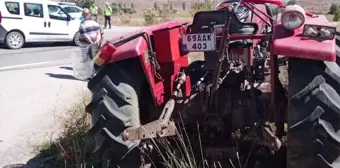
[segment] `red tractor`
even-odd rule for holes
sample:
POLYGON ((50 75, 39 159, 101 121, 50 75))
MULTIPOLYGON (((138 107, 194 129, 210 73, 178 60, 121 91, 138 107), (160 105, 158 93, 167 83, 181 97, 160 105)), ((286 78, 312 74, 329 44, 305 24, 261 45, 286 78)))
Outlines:
MULTIPOLYGON (((95 151, 100 155, 105 167, 140 167, 143 159, 141 147, 151 139, 175 136, 178 131, 185 130, 197 158, 208 165, 218 162, 222 167, 245 168, 287 167, 292 168, 340 168, 340 123, 340 69, 336 51, 336 30, 324 17, 305 12, 303 8, 297 5, 284 6, 281 0, 230 0, 219 3, 212 11, 200 11, 195 14, 192 23, 172 21, 148 27, 105 43, 94 59, 97 72, 87 85, 93 94, 92 101, 87 107, 87 112, 91 113, 93 126, 88 133, 94 137, 96 145, 95 151), (188 54, 194 52, 204 52, 204 60, 189 62, 188 54), (280 6, 282 13, 274 16, 268 4, 280 6), (284 67, 289 67, 285 74, 284 67)), ((206 167, 202 164, 196 167, 206 167)))

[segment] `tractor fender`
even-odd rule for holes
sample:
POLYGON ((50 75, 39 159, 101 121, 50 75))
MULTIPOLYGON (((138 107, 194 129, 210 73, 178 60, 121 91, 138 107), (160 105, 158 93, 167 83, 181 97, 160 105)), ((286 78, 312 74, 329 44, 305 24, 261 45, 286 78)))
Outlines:
MULTIPOLYGON (((279 21, 274 27, 273 30, 272 42, 271 51, 272 55, 283 55, 287 56, 307 59, 325 61, 332 61, 332 62, 336 60, 336 46, 335 39, 319 41, 310 39, 302 36, 303 32, 303 26, 297 29, 290 31, 285 29, 279 21)), ((330 24, 327 20, 325 16, 321 15, 315 17, 307 17, 305 23, 305 24, 320 25, 330 26, 330 24)))

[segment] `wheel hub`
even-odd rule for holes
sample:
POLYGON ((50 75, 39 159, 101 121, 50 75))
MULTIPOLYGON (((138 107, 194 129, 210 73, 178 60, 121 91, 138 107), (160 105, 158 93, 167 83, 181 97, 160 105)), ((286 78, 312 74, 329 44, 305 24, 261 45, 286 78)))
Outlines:
POLYGON ((22 42, 22 38, 20 36, 16 35, 13 35, 9 37, 9 44, 14 47, 15 47, 19 46, 22 42))

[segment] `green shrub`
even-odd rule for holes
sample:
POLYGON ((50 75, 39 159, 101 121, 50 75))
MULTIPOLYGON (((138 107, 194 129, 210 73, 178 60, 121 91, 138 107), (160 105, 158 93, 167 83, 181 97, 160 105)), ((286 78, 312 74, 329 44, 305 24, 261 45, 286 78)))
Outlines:
POLYGON ((144 11, 143 14, 145 25, 151 25, 157 22, 157 16, 154 10, 152 9, 148 9, 144 11))
POLYGON ((331 5, 329 13, 332 14, 334 14, 337 8, 337 5, 335 3, 331 3, 333 4, 331 5))
POLYGON ((158 7, 154 9, 157 14, 157 17, 160 18, 160 21, 163 22, 170 20, 172 14, 171 5, 169 4, 164 4, 160 7, 158 7))
POLYGON ((337 7, 334 13, 333 21, 339 21, 340 19, 340 8, 338 7, 337 7))
POLYGON ((201 1, 197 1, 192 4, 190 9, 189 12, 193 17, 195 13, 201 11, 209 11, 213 9, 214 4, 215 4, 217 3, 213 0, 204 0, 203 2, 201 1))

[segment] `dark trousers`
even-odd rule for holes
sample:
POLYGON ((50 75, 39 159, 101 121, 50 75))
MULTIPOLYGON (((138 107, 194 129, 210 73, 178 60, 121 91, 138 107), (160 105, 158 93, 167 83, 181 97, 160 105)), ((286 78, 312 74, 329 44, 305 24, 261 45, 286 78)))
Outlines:
POLYGON ((107 23, 109 26, 110 29, 111 27, 111 17, 109 16, 105 16, 105 24, 104 28, 106 29, 107 27, 107 23))

